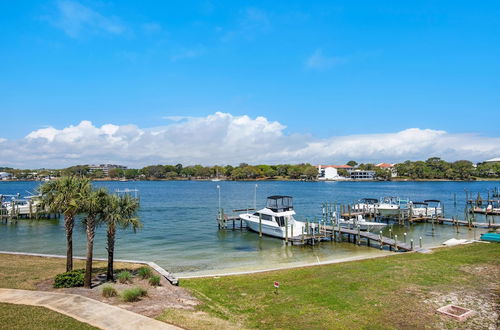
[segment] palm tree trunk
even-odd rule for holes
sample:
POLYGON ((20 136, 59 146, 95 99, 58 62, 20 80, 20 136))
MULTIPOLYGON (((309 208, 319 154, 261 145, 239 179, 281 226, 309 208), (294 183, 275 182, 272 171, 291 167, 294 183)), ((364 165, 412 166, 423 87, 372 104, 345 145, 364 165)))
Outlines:
POLYGON ((74 223, 74 219, 73 215, 65 215, 65 227, 67 239, 66 267, 66 271, 71 271, 73 268, 73 252, 72 239, 72 235, 74 223))
POLYGON ((107 276, 107 280, 109 281, 113 281, 114 279, 113 261, 114 257, 114 251, 115 237, 116 231, 115 224, 113 223, 109 223, 108 225, 107 236, 107 245, 108 257, 107 276))
POLYGON ((84 284, 84 288, 91 288, 92 269, 93 257, 93 248, 95 233, 95 216, 92 215, 86 218, 87 223, 86 227, 87 241, 86 267, 85 273, 84 284))

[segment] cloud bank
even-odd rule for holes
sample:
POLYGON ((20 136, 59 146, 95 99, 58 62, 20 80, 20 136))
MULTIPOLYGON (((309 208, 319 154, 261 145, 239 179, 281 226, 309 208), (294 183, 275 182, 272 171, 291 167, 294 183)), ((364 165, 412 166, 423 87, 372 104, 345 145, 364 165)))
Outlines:
POLYGON ((0 137, 0 166, 10 166, 24 168, 35 168, 39 167, 60 168, 78 164, 110 162, 139 167, 144 165, 161 163, 206 164, 267 163, 271 164, 307 162, 314 163, 341 163, 351 159, 364 162, 390 162, 420 159, 436 156, 447 160, 468 159, 478 161, 500 156, 500 138, 482 136, 475 134, 454 134, 439 130, 411 128, 396 133, 338 136, 322 139, 309 135, 285 133, 286 126, 276 121, 270 121, 264 117, 235 116, 228 113, 217 112, 205 117, 191 117, 159 127, 151 128, 141 128, 134 125, 119 125, 107 124, 97 128, 89 120, 61 129, 50 127, 34 130, 20 140, 10 140, 0 137))

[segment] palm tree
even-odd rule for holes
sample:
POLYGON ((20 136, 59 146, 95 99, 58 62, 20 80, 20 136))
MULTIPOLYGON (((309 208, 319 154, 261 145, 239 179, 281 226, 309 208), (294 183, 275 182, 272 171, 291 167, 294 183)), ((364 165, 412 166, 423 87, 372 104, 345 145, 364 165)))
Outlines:
POLYGON ((112 281, 114 279, 113 270, 114 249, 117 226, 123 229, 125 229, 132 226, 134 232, 142 226, 140 220, 135 216, 139 207, 139 200, 129 195, 116 196, 118 195, 108 195, 105 206, 103 210, 103 219, 107 225, 107 246, 108 256, 107 277, 108 281, 112 281))
POLYGON ((84 221, 86 225, 87 244, 86 265, 84 281, 84 287, 91 288, 93 253, 93 249, 95 233, 97 222, 102 215, 108 196, 108 191, 104 188, 99 188, 99 189, 90 191, 84 198, 83 203, 83 209, 86 214, 84 221))
POLYGON ((40 186, 39 191, 42 196, 42 205, 52 212, 63 213, 64 219, 67 243, 66 264, 66 271, 71 271, 73 268, 73 255, 72 236, 75 216, 82 211, 82 199, 90 192, 91 188, 89 179, 72 176, 68 177, 63 177, 56 181, 50 181, 45 183, 40 186))

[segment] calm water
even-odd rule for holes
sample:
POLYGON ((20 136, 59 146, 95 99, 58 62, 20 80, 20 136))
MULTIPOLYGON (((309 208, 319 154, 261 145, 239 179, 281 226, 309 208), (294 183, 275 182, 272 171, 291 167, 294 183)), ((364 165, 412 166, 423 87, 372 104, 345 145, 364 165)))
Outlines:
MULTIPOLYGON (((281 240, 267 237, 259 239, 257 234, 245 231, 218 231, 215 218, 218 202, 217 184, 221 185, 221 205, 226 210, 253 207, 255 182, 229 182, 160 181, 156 182, 97 182, 95 186, 105 186, 111 190, 129 188, 136 188, 140 191, 141 205, 139 216, 145 227, 135 234, 131 231, 118 231, 116 258, 154 261, 168 270, 180 276, 280 267, 287 265, 329 261, 346 258, 389 253, 372 248, 360 247, 347 243, 323 243, 317 247, 285 246, 281 240)), ((444 202, 446 216, 458 216, 463 220, 463 209, 466 189, 484 195, 488 189, 495 187, 495 182, 259 182, 257 190, 257 207, 262 207, 267 196, 275 194, 285 194, 293 196, 298 219, 321 217, 321 202, 351 203, 360 198, 393 195, 420 201, 427 199, 438 199, 444 202), (454 206, 454 192, 457 197, 457 207, 454 206)), ((63 219, 34 221, 28 220, 0 224, 0 250, 61 254, 65 254, 65 240, 63 219)), ((450 225, 437 225, 433 236, 430 224, 419 224, 409 227, 394 225, 393 230, 401 239, 405 231, 416 242, 422 236, 424 246, 434 246, 452 237, 473 238, 474 232, 461 227, 459 233, 450 225)), ((39 182, 0 182, 0 194, 24 193, 35 190, 39 182)), ((85 255, 85 233, 82 225, 78 222, 75 231, 74 241, 75 255, 85 255)), ((105 257, 105 228, 101 227, 96 236, 95 257, 105 257)), ((476 231, 477 238, 481 231, 476 231)))

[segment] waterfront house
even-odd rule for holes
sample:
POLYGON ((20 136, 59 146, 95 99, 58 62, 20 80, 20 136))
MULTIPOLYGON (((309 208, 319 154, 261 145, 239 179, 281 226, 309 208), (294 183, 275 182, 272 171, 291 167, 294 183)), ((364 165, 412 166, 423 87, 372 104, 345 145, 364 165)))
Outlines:
POLYGON ((375 166, 381 169, 389 170, 391 173, 391 177, 396 177, 397 175, 397 171, 395 165, 396 164, 384 163, 378 163, 380 164, 376 164, 375 166))
POLYGON ((12 174, 7 172, 0 172, 0 180, 5 180, 3 181, 10 179, 12 176, 12 174))
POLYGON ((99 165, 89 165, 89 170, 91 173, 95 171, 100 170, 102 171, 105 177, 108 177, 109 175, 109 171, 112 169, 120 169, 124 170, 128 168, 126 166, 111 164, 101 164, 99 165))
POLYGON ((348 165, 319 165, 317 166, 318 170, 318 180, 343 180, 350 179, 339 175, 338 170, 343 169, 347 170, 349 172, 354 168, 348 165))

